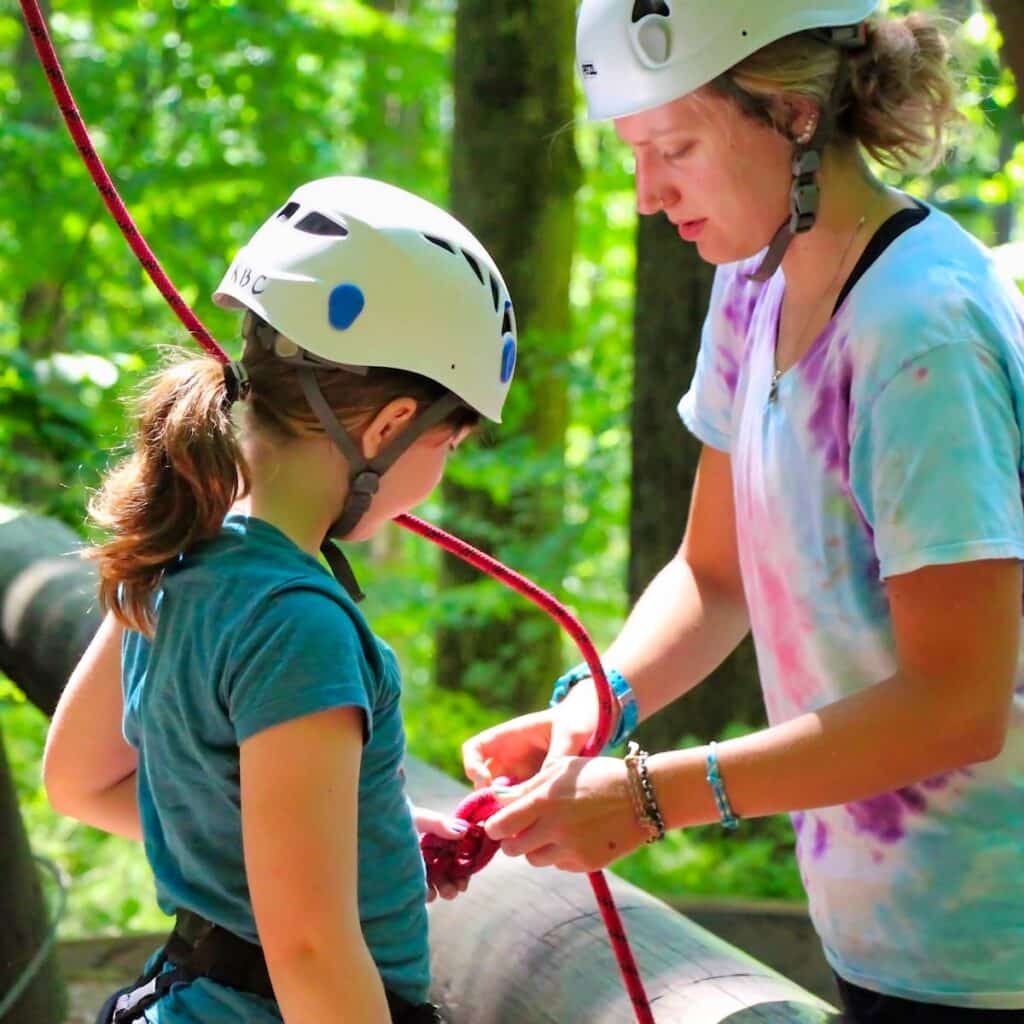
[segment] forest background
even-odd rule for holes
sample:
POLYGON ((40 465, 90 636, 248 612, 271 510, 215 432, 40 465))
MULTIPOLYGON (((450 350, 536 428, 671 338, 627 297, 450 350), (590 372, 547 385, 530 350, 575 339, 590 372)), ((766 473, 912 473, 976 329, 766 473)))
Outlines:
MULTIPOLYGON (((444 489, 422 511, 524 572, 574 608, 599 646, 609 643, 631 603, 681 539, 696 452, 673 412, 692 370, 711 273, 662 221, 636 222, 629 155, 607 127, 586 125, 572 71, 573 4, 559 0, 142 0, 62 0, 50 10, 53 32, 95 141, 144 233, 190 304, 224 344, 237 353, 237 323, 208 299, 237 246, 304 180, 340 172, 381 177, 448 206, 478 232, 506 272, 523 328, 520 372, 506 424, 459 451, 444 489)), ((84 507, 104 468, 121 453, 129 424, 125 401, 167 348, 191 343, 137 264, 110 220, 60 122, 14 4, 0 10, 0 522, 20 508, 58 519, 88 539, 84 507)), ((542 706, 558 673, 579 658, 557 631, 501 587, 443 559, 432 546, 393 527, 354 554, 370 620, 398 651, 406 678, 406 717, 412 753, 458 776, 460 741, 492 722, 542 706)), ((1024 277, 1015 241, 1024 194, 1024 135, 1012 69, 1024 50, 1024 5, 1017 0, 891 0, 890 11, 939 10, 960 22, 954 42, 964 88, 965 123, 949 159, 931 174, 887 179, 951 213, 1024 277)), ((165 929, 140 847, 53 815, 40 786, 40 765, 49 709, 0 675, 0 739, 32 850, 56 863, 72 882, 59 934, 68 937, 165 929)), ((802 899, 787 819, 748 823, 736 836, 699 828, 627 858, 614 869, 656 893, 802 899)), ((763 719, 752 656, 745 646, 702 688, 645 728, 645 742, 663 748, 756 729, 763 719)))

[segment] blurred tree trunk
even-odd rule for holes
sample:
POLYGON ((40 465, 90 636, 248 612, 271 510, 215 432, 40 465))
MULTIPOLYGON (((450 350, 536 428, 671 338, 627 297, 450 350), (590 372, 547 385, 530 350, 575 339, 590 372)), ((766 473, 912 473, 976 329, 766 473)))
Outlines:
MULTIPOLYGON (((714 270, 700 258, 695 247, 682 243, 674 226, 663 216, 639 218, 637 238, 636 296, 634 322, 634 375, 632 421, 632 485, 628 587, 630 603, 634 604, 653 577, 676 553, 684 531, 701 444, 685 428, 674 411, 692 378, 714 270)), ((683 736, 691 733, 703 740, 715 739, 729 722, 740 721, 752 726, 765 722, 752 647, 748 639, 706 682, 641 727, 643 741, 655 749, 673 745, 683 736)))
POLYGON ((1019 0, 989 0, 989 5, 996 18, 1003 40, 1002 57, 1013 72, 1017 83, 1017 104, 1024 113, 1024 4, 1019 0))
MULTIPOLYGON (((20 815, 18 803, 0 730, 0 918, 5 923, 0 932, 0 1000, 11 991, 47 940, 51 925, 38 873, 20 815)), ((67 1010, 66 993, 58 971, 54 949, 51 950, 4 1018, 5 1024, 63 1024, 67 1010)))
MULTIPOLYGON (((0 667, 46 715, 52 713, 62 687, 99 623, 92 569, 72 554, 79 538, 58 522, 29 515, 20 515, 0 523, 0 667)), ((46 939, 51 924, 19 810, 0 736, 0 921, 0 998, 11 990, 46 939)), ((4 1024, 61 1024, 66 1015, 66 998, 52 950, 4 1020, 4 1024)))
MULTIPOLYGON (((468 540, 538 576, 538 583, 559 587, 559 553, 550 550, 562 522, 564 449, 567 420, 565 365, 570 333, 569 283, 575 235, 574 205, 580 174, 571 126, 574 115, 573 62, 574 4, 569 0, 460 0, 457 7, 454 61, 455 114, 451 178, 451 211, 479 237, 500 266, 516 309, 522 358, 493 454, 503 454, 498 470, 512 477, 507 499, 450 478, 444 488, 447 522, 468 540)), ((470 691, 487 703, 527 709, 544 697, 562 666, 560 631, 547 617, 523 602, 504 618, 476 604, 438 629, 435 664, 438 685, 470 691)), ((477 571, 446 555, 441 572, 442 595, 482 580, 477 571)))

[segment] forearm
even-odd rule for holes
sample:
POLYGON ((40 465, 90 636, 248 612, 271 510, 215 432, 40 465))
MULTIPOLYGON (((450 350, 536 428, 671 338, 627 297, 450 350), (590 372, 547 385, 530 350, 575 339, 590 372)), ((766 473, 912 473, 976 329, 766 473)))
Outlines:
POLYGON ((381 978, 360 933, 356 936, 338 936, 332 941, 294 947, 288 951, 272 955, 268 950, 268 963, 276 997, 285 1024, 307 1024, 311 1021, 336 1021, 340 1024, 390 1024, 391 1019, 381 978))
POLYGON ((687 561, 677 556, 662 569, 647 588, 633 609, 619 635, 609 648, 603 660, 616 668, 628 679, 636 697, 641 720, 647 718, 704 680, 735 648, 748 632, 750 622, 742 596, 729 593, 710 582, 698 579, 687 561))
MULTIPOLYGON (((898 674, 855 695, 782 724, 718 745, 718 758, 732 810, 742 818, 849 803, 894 790, 996 756, 1001 745, 1000 726, 990 715, 972 713, 969 703, 938 694, 927 683, 898 674)), ((649 763, 668 828, 684 827, 717 821, 719 816, 705 773, 706 747, 655 755, 649 763)), ((970 693, 969 680, 962 689, 970 693)))
POLYGON ((137 773, 133 772, 121 781, 102 791, 66 794, 62 795, 50 794, 51 804, 58 812, 98 829, 127 838, 141 841, 142 833, 137 794, 137 773))

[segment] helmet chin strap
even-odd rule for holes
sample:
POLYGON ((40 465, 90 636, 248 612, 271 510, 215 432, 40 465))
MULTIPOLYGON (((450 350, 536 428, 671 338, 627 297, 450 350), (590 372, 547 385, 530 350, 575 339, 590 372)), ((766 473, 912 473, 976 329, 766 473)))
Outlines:
POLYGON ((342 426, 323 395, 315 374, 315 369, 342 369, 357 373, 368 373, 367 367, 344 366, 312 360, 300 348, 281 336, 272 326, 250 313, 247 317, 247 325, 256 341, 283 362, 295 368, 299 382, 310 408, 345 459, 349 468, 348 492, 340 514, 328 530, 320 549, 334 576, 354 601, 360 602, 365 596, 346 557, 332 538, 343 539, 353 531, 368 511, 379 488, 381 478, 413 443, 465 403, 452 392, 448 392, 415 417, 402 432, 372 459, 367 459, 356 441, 342 426))
POLYGON ((814 136, 808 144, 797 145, 792 166, 793 180, 790 193, 790 217, 776 232, 758 269, 748 276, 750 280, 764 282, 771 278, 779 268, 790 245, 797 234, 808 232, 815 225, 820 204, 820 188, 817 176, 821 168, 823 151, 831 132, 831 126, 826 127, 823 115, 814 136))
POLYGON ((311 409, 346 460, 349 467, 349 483, 345 501, 339 516, 329 529, 321 549, 335 575, 356 602, 363 600, 364 595, 347 560, 331 538, 343 539, 353 531, 368 511, 379 488, 381 478, 411 445, 430 429, 439 424, 464 403, 451 391, 440 398, 421 413, 393 440, 372 459, 367 459, 354 439, 341 425, 322 393, 312 368, 300 365, 297 370, 298 379, 311 409))
POLYGON ((864 48, 867 44, 867 23, 858 25, 818 30, 811 34, 840 50, 840 61, 830 97, 822 110, 815 133, 807 144, 795 144, 790 195, 790 217, 776 232, 758 269, 747 277, 751 280, 763 283, 773 276, 779 268, 789 247, 796 235, 810 231, 815 224, 820 206, 820 186, 818 180, 825 148, 834 135, 844 91, 849 81, 850 73, 847 53, 864 48))

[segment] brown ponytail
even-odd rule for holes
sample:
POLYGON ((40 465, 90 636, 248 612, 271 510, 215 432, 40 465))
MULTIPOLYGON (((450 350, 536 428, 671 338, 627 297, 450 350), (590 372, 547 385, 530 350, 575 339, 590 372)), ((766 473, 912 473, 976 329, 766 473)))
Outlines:
POLYGON ((110 472, 88 508, 94 522, 113 535, 111 540, 86 552, 99 567, 101 604, 128 627, 151 636, 154 626, 152 599, 167 566, 192 543, 215 536, 234 501, 248 490, 249 474, 232 422, 221 364, 211 358, 193 358, 170 365, 153 376, 137 405, 139 425, 134 452, 110 472))
MULTIPOLYGON (((93 521, 113 536, 111 540, 86 552, 99 565, 101 602, 126 626, 151 636, 155 625, 152 602, 165 569, 193 543, 216 536, 232 504, 249 490, 251 476, 231 417, 222 365, 211 358, 189 358, 172 364, 152 377, 137 406, 139 424, 134 453, 110 472, 89 507, 93 521)), ((237 410, 240 431, 274 444, 324 435, 323 427, 309 406, 296 374, 278 359, 255 335, 259 322, 250 313, 243 322, 244 351, 242 359, 250 379, 251 396, 237 410)), ((391 401, 404 396, 414 399, 421 412, 448 392, 442 385, 417 373, 373 366, 364 374, 326 367, 316 372, 323 395, 344 426, 353 431, 391 401)), ((481 416, 475 411, 460 405, 442 423, 454 432, 477 425, 481 416)))
POLYGON ((786 93, 806 96, 823 106, 830 100, 840 59, 849 60, 849 85, 839 100, 836 143, 856 141, 880 164, 900 171, 914 167, 925 171, 936 165, 945 155, 947 126, 963 119, 956 109, 957 84, 949 65, 950 49, 945 28, 951 21, 920 13, 898 18, 877 17, 869 21, 866 48, 848 55, 808 33, 798 33, 769 44, 732 68, 726 75, 732 85, 751 99, 746 109, 765 112, 772 96, 786 93))

